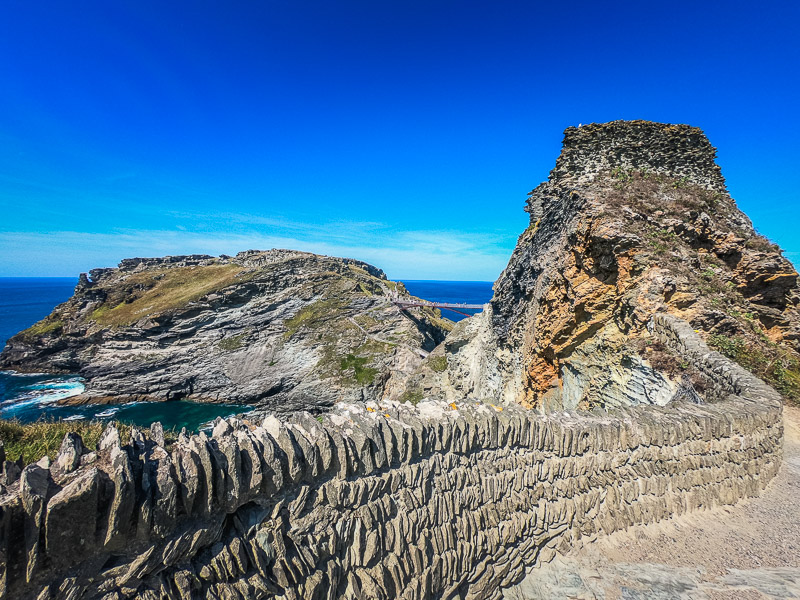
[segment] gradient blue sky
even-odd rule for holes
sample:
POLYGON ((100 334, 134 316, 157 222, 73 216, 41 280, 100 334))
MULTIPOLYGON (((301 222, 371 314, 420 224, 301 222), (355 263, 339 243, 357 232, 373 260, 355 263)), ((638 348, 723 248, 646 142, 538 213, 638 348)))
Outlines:
POLYGON ((392 278, 495 280, 528 221, 522 207, 527 192, 548 177, 566 126, 617 119, 642 119, 691 124, 703 128, 715 146, 732 195, 762 233, 781 244, 789 258, 800 258, 798 79, 800 72, 800 2, 554 2, 386 1, 70 2, 5 0, 0 21, 0 276, 75 274, 131 256, 191 253, 232 253, 251 248, 288 247, 361 258, 384 268, 392 278))

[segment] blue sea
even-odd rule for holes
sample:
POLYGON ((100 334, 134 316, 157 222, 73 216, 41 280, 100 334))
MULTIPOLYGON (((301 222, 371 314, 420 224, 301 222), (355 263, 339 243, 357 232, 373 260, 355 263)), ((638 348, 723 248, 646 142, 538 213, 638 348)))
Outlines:
MULTIPOLYGON (((486 304, 491 300, 493 293, 493 282, 470 281, 408 280, 403 280, 403 284, 412 295, 429 301, 462 304, 486 304)), ((447 309, 442 309, 442 315, 450 320, 459 321, 467 317, 447 309)), ((472 310, 467 310, 463 312, 475 313, 480 311, 472 310)))
MULTIPOLYGON (((14 418, 24 422, 63 419, 114 419, 145 427, 159 420, 167 428, 185 427, 191 431, 205 427, 218 416, 226 416, 246 411, 249 407, 175 401, 152 403, 137 403, 115 406, 62 406, 57 404, 58 400, 79 394, 85 390, 81 378, 76 376, 41 374, 19 374, 8 371, 0 371, 0 418, 14 418)), ((9 338, 45 317, 59 304, 70 298, 78 278, 0 278, 0 347, 4 347, 9 338)), ((470 282, 409 280, 402 282, 413 296, 436 302, 484 304, 492 298, 492 282, 470 282)), ((443 309, 443 315, 455 321, 462 320, 465 316, 443 309)))

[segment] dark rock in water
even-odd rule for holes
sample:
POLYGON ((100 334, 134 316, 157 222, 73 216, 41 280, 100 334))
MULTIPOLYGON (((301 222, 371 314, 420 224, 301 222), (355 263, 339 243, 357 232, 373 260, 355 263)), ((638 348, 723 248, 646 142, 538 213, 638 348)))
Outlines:
POLYGON ((381 270, 363 262, 284 250, 242 252, 235 257, 186 256, 123 260, 118 269, 95 269, 81 278, 72 299, 56 308, 50 316, 12 338, 0 357, 0 368, 34 371, 79 373, 86 381, 85 394, 63 401, 67 403, 113 403, 140 400, 188 400, 251 404, 277 410, 326 409, 339 400, 378 400, 393 389, 393 379, 415 369, 431 349, 441 342, 452 324, 430 308, 401 312, 390 302, 394 294, 406 294, 402 285, 387 280, 381 270))

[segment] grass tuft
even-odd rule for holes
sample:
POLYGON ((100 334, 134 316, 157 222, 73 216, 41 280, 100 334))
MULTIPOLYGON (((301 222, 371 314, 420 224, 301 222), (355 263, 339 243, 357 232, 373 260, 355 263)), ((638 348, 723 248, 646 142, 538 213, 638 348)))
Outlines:
POLYGON ((447 356, 435 356, 429 358, 428 363, 432 370, 436 372, 444 372, 447 367, 447 356))
MULTIPOLYGON (((93 421, 40 421, 28 424, 24 424, 15 419, 9 420, 0 419, 0 439, 3 443, 7 459, 14 461, 22 457, 24 463, 29 464, 38 460, 46 455, 52 459, 56 457, 64 437, 69 432, 77 433, 82 438, 84 446, 90 450, 95 450, 100 437, 107 426, 109 422, 93 421)), ((121 441, 124 445, 130 441, 131 425, 119 422, 115 422, 120 434, 121 441)), ((178 438, 175 430, 165 430, 165 440, 168 445, 178 438)))
MULTIPOLYGON (((47 454, 53 460, 57 454, 65 435, 71 431, 80 435, 85 446, 90 449, 95 449, 98 441, 107 424, 99 421, 84 422, 44 421, 27 424, 23 424, 16 420, 0 420, 0 439, 3 443, 6 455, 9 460, 16 460, 21 456, 25 464, 29 464, 38 460, 47 454)), ((121 435, 127 443, 130 433, 130 426, 117 423, 121 435)))
POLYGON ((772 386, 780 393, 794 404, 800 403, 800 364, 796 358, 779 346, 771 342, 766 346, 752 343, 740 336, 712 335, 707 340, 709 345, 717 350, 772 386))
POLYGON ((347 305, 343 300, 336 298, 330 298, 328 299, 320 299, 304 307, 292 317, 283 321, 286 328, 284 335, 284 339, 289 339, 295 334, 303 328, 314 329, 331 320, 331 318, 337 318, 341 312, 347 305))
POLYGON ((241 348, 244 344, 245 332, 240 334, 234 335, 223 339, 218 342, 217 345, 221 350, 228 351, 233 351, 241 348))
POLYGON ((369 359, 366 357, 360 357, 350 354, 340 360, 340 365, 342 372, 352 368, 354 372, 354 377, 357 382, 362 385, 367 384, 372 382, 379 371, 374 368, 365 366, 369 359))
POLYGON ((422 390, 414 388, 416 389, 406 389, 398 400, 402 403, 408 402, 415 406, 424 398, 424 394, 422 390))

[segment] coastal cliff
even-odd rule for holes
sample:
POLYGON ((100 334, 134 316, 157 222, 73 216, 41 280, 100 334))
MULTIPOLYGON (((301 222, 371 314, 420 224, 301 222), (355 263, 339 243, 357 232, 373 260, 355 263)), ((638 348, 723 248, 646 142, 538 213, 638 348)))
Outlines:
POLYGON ((364 262, 285 250, 243 252, 233 257, 189 256, 123 260, 116 269, 96 269, 81 277, 73 296, 45 319, 10 339, 0 358, 0 368, 30 371, 77 373, 86 379, 86 393, 68 401, 112 403, 140 400, 190 399, 199 401, 245 403, 281 411, 327 409, 336 401, 380 400, 389 379, 417 367, 431 349, 441 342, 452 324, 428 308, 402 314, 390 301, 392 294, 406 294, 402 285, 387 280, 382 271, 364 262))
MULTIPOLYGON (((736 502, 760 493, 781 467, 783 446, 782 395, 749 371, 758 371, 788 399, 796 397, 797 274, 776 248, 759 236, 725 191, 711 145, 698 129, 632 121, 567 130, 565 148, 549 181, 534 189, 527 206, 532 217, 486 311, 461 322, 410 374, 385 388, 406 397, 429 396, 416 403, 392 401, 339 402, 323 416, 299 410, 277 416, 217 419, 210 435, 182 433, 171 443, 158 422, 147 433, 132 427, 126 440, 112 422, 92 449, 74 434, 67 434, 54 461, 46 457, 24 466, 5 458, 0 444, 0 598, 210 599, 351 600, 497 600, 533 566, 604 534, 736 502)), ((106 315, 126 315, 159 284, 132 292, 128 303, 88 300, 107 274, 99 272, 79 285, 82 311, 102 334, 106 315)), ((303 328, 315 340, 325 337, 299 309, 283 320, 282 336, 303 328)), ((55 356, 61 356, 57 341, 72 330, 51 319, 36 325, 36 335, 52 337, 55 356)), ((375 283, 364 303, 387 284, 377 271, 357 284, 375 283)), ((249 255, 222 263, 236 266, 235 278, 247 273, 249 255)), ((349 271, 353 263, 303 255, 349 271)), ((127 263, 108 275, 125 279, 127 263)), ((216 292, 205 291, 203 303, 214 302, 216 292)), ((150 264, 132 266, 152 276, 150 264)))
POLYGON ((792 402, 800 399, 800 325, 798 273, 777 247, 758 234, 728 193, 713 148, 704 134, 695 127, 638 121, 619 121, 566 129, 563 149, 548 180, 530 192, 526 206, 531 225, 522 233, 508 266, 497 281, 488 311, 460 323, 432 357, 440 356, 440 372, 425 368, 410 383, 423 395, 468 396, 548 410, 620 406, 644 403, 664 405, 678 396, 703 397, 710 385, 691 363, 667 349, 652 336, 648 328, 653 313, 667 313, 689 322, 707 343, 768 382, 792 402))

